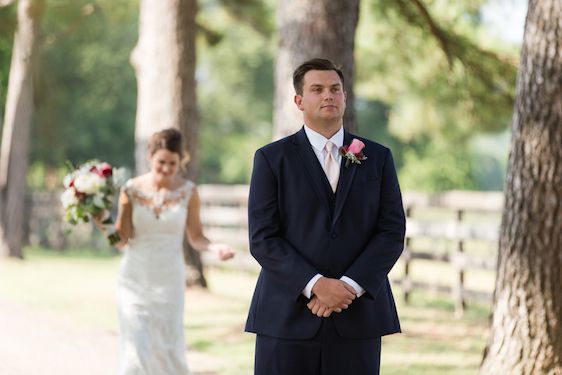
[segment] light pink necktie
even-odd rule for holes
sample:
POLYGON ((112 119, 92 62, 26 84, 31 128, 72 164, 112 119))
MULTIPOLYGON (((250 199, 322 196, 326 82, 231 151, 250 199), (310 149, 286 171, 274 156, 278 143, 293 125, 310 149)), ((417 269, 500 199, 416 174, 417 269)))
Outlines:
POLYGON ((325 145, 326 154, 324 162, 324 169, 329 182, 332 188, 333 192, 335 192, 337 187, 339 177, 340 169, 333 155, 332 150, 334 146, 333 142, 327 141, 325 145))

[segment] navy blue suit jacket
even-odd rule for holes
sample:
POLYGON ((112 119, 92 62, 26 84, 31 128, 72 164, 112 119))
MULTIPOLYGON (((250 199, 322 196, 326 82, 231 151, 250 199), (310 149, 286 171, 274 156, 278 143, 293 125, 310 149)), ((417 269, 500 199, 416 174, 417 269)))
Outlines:
POLYGON ((361 139, 365 145, 363 151, 367 159, 358 164, 350 164, 347 168, 343 157, 337 190, 335 195, 303 129, 299 132, 259 149, 255 154, 249 199, 249 222, 250 252, 262 267, 258 278, 246 325, 246 331, 269 336, 290 339, 304 339, 313 337, 320 327, 322 319, 312 314, 306 305, 309 300, 300 293, 312 277, 318 273, 331 278, 350 277, 365 289, 366 293, 340 313, 332 313, 331 318, 340 336, 348 338, 373 338, 401 331, 393 297, 387 275, 401 254, 404 245, 405 221, 400 190, 390 149, 345 131, 344 144, 350 144, 353 138, 361 139))

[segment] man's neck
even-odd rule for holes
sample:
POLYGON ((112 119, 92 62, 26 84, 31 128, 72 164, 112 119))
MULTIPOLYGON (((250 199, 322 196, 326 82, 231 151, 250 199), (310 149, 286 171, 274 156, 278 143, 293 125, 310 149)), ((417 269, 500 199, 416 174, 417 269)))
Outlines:
POLYGON ((312 130, 320 134, 328 139, 332 138, 342 127, 343 125, 341 121, 338 122, 322 123, 321 124, 305 122, 306 125, 312 130))

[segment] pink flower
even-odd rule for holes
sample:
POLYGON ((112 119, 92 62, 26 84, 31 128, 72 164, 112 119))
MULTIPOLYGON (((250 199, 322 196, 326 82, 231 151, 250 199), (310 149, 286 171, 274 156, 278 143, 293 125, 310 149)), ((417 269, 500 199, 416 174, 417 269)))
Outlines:
POLYGON ((357 139, 353 139, 347 150, 347 152, 350 152, 354 154, 359 154, 365 146, 365 144, 361 141, 357 139))
POLYGON ((357 139, 353 139, 351 144, 342 146, 339 150, 339 153, 346 159, 345 165, 347 168, 350 164, 361 164, 361 161, 366 160, 367 158, 362 151, 365 146, 363 142, 357 139))

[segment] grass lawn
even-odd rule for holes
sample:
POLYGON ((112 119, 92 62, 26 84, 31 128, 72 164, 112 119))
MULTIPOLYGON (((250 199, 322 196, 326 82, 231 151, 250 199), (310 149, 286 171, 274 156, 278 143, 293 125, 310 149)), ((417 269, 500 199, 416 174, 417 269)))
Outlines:
MULTIPOLYGON (((109 254, 84 251, 69 251, 61 253, 28 249, 26 261, 0 261, 0 297, 31 309, 46 310, 59 314, 61 318, 89 328, 117 332, 115 304, 115 287, 120 257, 109 254)), ((402 304, 400 288, 395 289, 402 324, 403 334, 383 337, 382 375, 404 375, 477 374, 478 368, 486 340, 489 310, 487 306, 471 305, 462 319, 454 318, 454 303, 445 298, 419 292, 412 293, 410 305, 402 304)), ((234 375, 251 374, 254 348, 254 336, 243 332, 248 306, 257 275, 221 269, 208 269, 207 274, 210 289, 188 288, 186 295, 185 328, 188 345, 191 350, 211 359, 210 367, 215 374, 234 375)))

